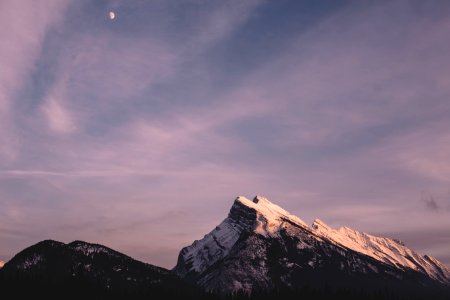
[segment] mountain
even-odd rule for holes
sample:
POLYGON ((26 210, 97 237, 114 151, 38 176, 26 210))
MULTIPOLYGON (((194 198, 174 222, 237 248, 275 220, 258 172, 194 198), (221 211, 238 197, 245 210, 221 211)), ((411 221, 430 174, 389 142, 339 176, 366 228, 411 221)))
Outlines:
POLYGON ((98 299, 136 299, 152 297, 171 298, 177 299, 186 295, 202 298, 203 293, 180 280, 171 271, 135 260, 128 256, 101 245, 77 241, 67 244, 56 241, 47 240, 36 244, 22 251, 13 257, 0 271, 0 289, 2 294, 11 294, 17 299, 41 296, 47 299, 51 297, 58 298, 63 294, 65 299, 93 298, 98 299))
POLYGON ((141 262, 105 246, 78 241, 67 244, 51 240, 42 241, 18 253, 0 269, 0 295, 15 299, 41 298, 46 299, 235 299, 397 299, 403 298, 426 299, 450 299, 450 270, 435 258, 416 253, 399 240, 374 236, 345 227, 335 229, 316 219, 311 226, 265 198, 257 196, 253 200, 237 197, 226 219, 202 239, 181 250, 176 267, 171 271, 141 262))
POLYGON ((284 289, 293 290, 308 287, 320 289, 349 289, 369 291, 390 291, 411 295, 450 295, 450 270, 435 258, 419 254, 406 247, 400 240, 378 237, 344 227, 335 230, 318 219, 311 226, 263 197, 257 196, 252 200, 241 196, 236 199, 226 219, 202 239, 181 250, 177 264, 173 271, 182 278, 199 286, 208 291, 224 294, 232 294, 238 292, 251 293, 284 289))
POLYGON ((0 269, 4 266, 5 262, 0 260, 0 269))

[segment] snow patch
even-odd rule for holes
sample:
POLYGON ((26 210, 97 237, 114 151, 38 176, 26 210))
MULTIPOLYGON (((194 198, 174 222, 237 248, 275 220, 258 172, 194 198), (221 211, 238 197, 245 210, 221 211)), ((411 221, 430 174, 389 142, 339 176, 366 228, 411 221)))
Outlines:
POLYGON ((99 253, 108 254, 112 254, 112 251, 107 248, 100 245, 97 245, 81 242, 73 245, 72 248, 73 249, 87 256, 92 258, 95 254, 101 254, 99 253))
POLYGON ((26 259, 22 264, 18 265, 18 268, 21 269, 26 270, 31 268, 37 265, 45 259, 40 255, 38 254, 33 254, 33 255, 26 259))
POLYGON ((297 244, 297 249, 302 250, 307 249, 311 249, 312 247, 312 246, 306 243, 302 240, 300 240, 297 244))

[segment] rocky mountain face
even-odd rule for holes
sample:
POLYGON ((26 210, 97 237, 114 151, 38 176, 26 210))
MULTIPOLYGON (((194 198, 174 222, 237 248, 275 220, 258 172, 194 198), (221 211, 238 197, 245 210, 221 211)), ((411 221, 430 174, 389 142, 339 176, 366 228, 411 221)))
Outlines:
POLYGON ((447 292, 450 284, 450 270, 436 259, 425 255, 423 256, 406 247, 401 241, 374 236, 347 228, 333 229, 320 220, 315 220, 312 227, 265 198, 258 196, 251 200, 241 197, 236 199, 226 219, 202 239, 181 250, 174 272, 179 276, 209 291, 228 294, 243 291, 249 293, 262 290, 293 289, 309 286, 314 287, 355 288, 369 290, 388 289, 405 291, 412 294, 423 292, 438 291, 447 292))
POLYGON ((201 292, 185 283, 174 275, 171 271, 135 260, 128 256, 101 245, 77 241, 67 244, 50 240, 46 240, 23 250, 6 263, 0 271, 0 284, 2 293, 12 295, 16 299, 31 297, 57 298, 64 294, 64 299, 103 299, 148 298, 149 295, 173 298, 182 295, 202 296, 201 292))

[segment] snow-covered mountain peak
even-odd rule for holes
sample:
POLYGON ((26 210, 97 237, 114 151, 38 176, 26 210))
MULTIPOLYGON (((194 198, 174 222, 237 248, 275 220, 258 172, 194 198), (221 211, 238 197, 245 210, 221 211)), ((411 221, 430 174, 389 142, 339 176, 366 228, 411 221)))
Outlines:
POLYGON ((266 288, 278 279, 289 284, 289 274, 300 273, 321 268, 327 265, 356 274, 390 274, 396 278, 404 276, 405 272, 416 271, 445 284, 450 283, 450 272, 447 267, 434 258, 419 255, 405 246, 401 241, 375 236, 346 227, 335 229, 317 218, 310 227, 300 219, 264 197, 256 196, 252 200, 240 195, 234 202, 226 219, 209 233, 181 251, 174 271, 180 276, 211 290, 224 288, 230 291, 244 290, 249 292, 253 287, 266 288), (269 266, 273 263, 280 263, 280 268, 287 268, 281 277, 271 278, 269 272, 278 272, 279 269, 269 271, 269 266), (336 260, 341 260, 336 266, 336 260), (284 253, 282 258, 280 253, 284 253))
POLYGON ((189 272, 202 272, 220 260, 226 257, 243 232, 250 233, 256 233, 265 237, 274 236, 278 234, 281 227, 287 222, 293 223, 299 226, 307 226, 303 221, 261 196, 256 196, 251 200, 243 196, 238 196, 234 202, 226 219, 209 233, 204 236, 203 239, 195 241, 191 246, 183 248, 180 254, 177 267, 177 273, 183 276, 189 272))
POLYGON ((291 222, 297 225, 304 227, 308 227, 306 223, 296 216, 293 215, 279 206, 271 202, 271 201, 264 197, 257 195, 251 200, 245 197, 240 196, 236 199, 235 203, 237 202, 245 207, 255 211, 256 213, 255 217, 256 221, 254 230, 258 233, 265 236, 272 235, 276 234, 279 230, 283 223, 287 222, 291 222))

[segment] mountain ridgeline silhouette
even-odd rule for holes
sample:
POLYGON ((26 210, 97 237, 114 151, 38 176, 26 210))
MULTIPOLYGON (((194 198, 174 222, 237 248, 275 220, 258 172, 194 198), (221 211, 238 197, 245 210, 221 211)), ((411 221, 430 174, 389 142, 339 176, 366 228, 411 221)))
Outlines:
POLYGON ((435 258, 414 252, 398 240, 374 236, 345 227, 335 229, 316 219, 311 227, 300 219, 260 195, 251 200, 241 196, 235 200, 227 217, 215 228, 201 239, 182 249, 173 271, 141 262, 105 246, 78 241, 67 244, 50 240, 43 241, 18 253, 0 269, 0 290, 3 295, 10 295, 16 299, 39 297, 50 299, 178 299, 299 299, 446 299, 450 299, 450 270, 435 258))

